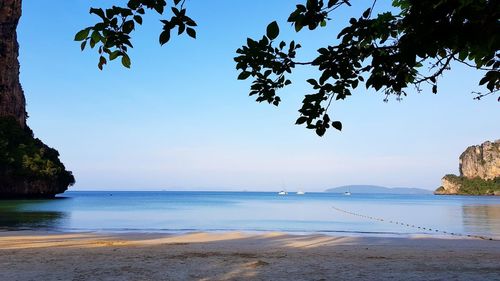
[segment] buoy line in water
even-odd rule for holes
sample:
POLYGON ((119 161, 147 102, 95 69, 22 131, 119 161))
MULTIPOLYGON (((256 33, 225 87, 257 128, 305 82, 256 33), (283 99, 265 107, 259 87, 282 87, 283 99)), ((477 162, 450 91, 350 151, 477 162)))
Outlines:
POLYGON ((489 240, 493 241, 497 240, 490 237, 476 235, 464 234, 460 233, 443 231, 441 230, 424 227, 413 225, 415 224, 410 224, 392 220, 388 220, 380 218, 365 215, 357 213, 351 212, 332 206, 332 208, 340 212, 368 219, 395 224, 408 227, 424 230, 448 235, 465 237, 474 238, 485 240, 489 240))

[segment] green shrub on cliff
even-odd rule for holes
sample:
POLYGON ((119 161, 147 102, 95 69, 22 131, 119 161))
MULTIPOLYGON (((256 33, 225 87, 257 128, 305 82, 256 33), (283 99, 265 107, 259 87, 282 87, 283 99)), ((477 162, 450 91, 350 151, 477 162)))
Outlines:
POLYGON ((478 177, 474 178, 469 178, 453 175, 446 175, 445 178, 449 181, 460 186, 460 190, 459 194, 468 195, 492 195, 500 193, 500 177, 496 177, 495 179, 489 180, 482 179, 478 177))
POLYGON ((69 186, 74 184, 75 180, 71 172, 67 171, 65 167, 59 159, 59 155, 58 151, 46 145, 33 136, 33 132, 27 127, 23 129, 19 125, 13 118, 5 118, 0 118, 0 184, 4 181, 9 181, 17 178, 29 181, 40 180, 52 182, 57 182, 61 185, 69 186))

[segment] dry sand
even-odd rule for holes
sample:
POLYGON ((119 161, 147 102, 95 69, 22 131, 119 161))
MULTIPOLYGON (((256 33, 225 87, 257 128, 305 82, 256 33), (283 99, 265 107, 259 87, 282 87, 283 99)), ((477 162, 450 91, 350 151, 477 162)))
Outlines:
POLYGON ((500 242, 471 239, 441 239, 424 237, 398 238, 341 237, 317 235, 294 236, 280 233, 257 234, 229 233, 195 233, 179 235, 157 234, 97 234, 93 233, 61 234, 33 232, 0 232, 0 281, 33 280, 191 280, 500 280, 500 242))

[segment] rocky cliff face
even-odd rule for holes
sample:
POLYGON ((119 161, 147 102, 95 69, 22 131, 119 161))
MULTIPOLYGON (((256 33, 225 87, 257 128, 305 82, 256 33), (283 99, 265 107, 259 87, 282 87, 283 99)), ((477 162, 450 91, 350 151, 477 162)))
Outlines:
POLYGON ((19 49, 16 30, 21 13, 21 0, 2 0, 0 3, 0 117, 13 116, 23 129, 26 124, 25 97, 19 79, 19 64, 18 59, 19 49))
POLYGON ((469 178, 473 178, 478 177, 482 179, 491 180, 499 176, 500 176, 500 140, 492 142, 488 141, 480 145, 472 146, 468 147, 461 155, 459 159, 459 167, 460 175, 469 178))
POLYGON ((58 152, 34 137, 32 132, 26 124, 25 97, 19 79, 20 66, 18 61, 19 49, 16 30, 22 12, 22 0, 0 0, 0 199, 16 197, 51 197, 66 190, 68 186, 75 182, 71 172, 67 171, 60 161, 58 152))
POLYGON ((2 187, 0 191, 0 198, 53 198, 57 194, 65 192, 68 188, 68 184, 62 180, 50 180, 41 178, 37 179, 24 178, 20 179, 12 175, 11 171, 1 171, 5 174, 0 174, 2 187))
POLYGON ((459 157, 459 168, 460 176, 452 175, 447 175, 442 178, 442 185, 434 192, 437 194, 459 194, 482 195, 500 195, 500 139, 493 142, 487 141, 482 144, 468 147, 459 157))
POLYGON ((441 187, 437 189, 435 193, 438 194, 459 194, 460 192, 461 184, 455 181, 453 175, 447 175, 442 178, 441 183, 441 187))

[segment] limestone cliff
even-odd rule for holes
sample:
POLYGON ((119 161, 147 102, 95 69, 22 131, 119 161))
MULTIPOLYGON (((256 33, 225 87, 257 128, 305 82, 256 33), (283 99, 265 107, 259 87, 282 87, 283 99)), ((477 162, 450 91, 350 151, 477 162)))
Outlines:
POLYGON ((0 3, 0 117, 12 116, 23 128, 26 124, 25 97, 19 79, 19 70, 20 68, 18 60, 19 49, 16 30, 21 14, 21 0, 2 0, 0 3))
POLYGON ((19 79, 20 66, 18 61, 19 49, 16 30, 22 12, 22 0, 0 0, 0 199, 16 197, 51 197, 66 190, 69 186, 75 182, 71 172, 67 171, 60 161, 58 152, 54 149, 49 147, 38 139, 34 138, 33 133, 26 123, 25 98, 19 79))
POLYGON ((447 175, 442 178, 442 185, 436 190, 435 194, 456 194, 479 195, 500 195, 500 139, 493 142, 487 141, 482 144, 468 147, 459 157, 459 176, 453 175, 447 175))
POLYGON ((460 192, 461 184, 455 179, 460 178, 455 175, 450 174, 444 176, 441 181, 441 187, 438 188, 435 193, 438 194, 459 194, 460 192))
POLYGON ((487 141, 480 145, 472 146, 468 147, 461 155, 459 159, 459 167, 460 175, 469 178, 473 178, 478 177, 482 179, 491 180, 499 176, 500 176, 500 140, 493 142, 487 141))

